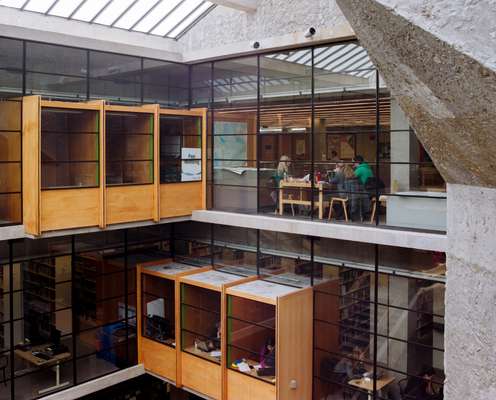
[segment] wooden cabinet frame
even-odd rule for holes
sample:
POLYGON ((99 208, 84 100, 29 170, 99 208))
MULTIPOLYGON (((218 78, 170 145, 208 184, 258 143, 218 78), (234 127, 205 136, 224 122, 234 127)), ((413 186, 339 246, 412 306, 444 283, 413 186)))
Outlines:
POLYGON ((82 103, 76 103, 42 100, 40 96, 28 96, 23 98, 23 131, 22 135, 23 143, 22 149, 23 157, 22 173, 23 183, 23 223, 28 234, 39 235, 43 232, 54 230, 79 228, 84 227, 105 227, 105 218, 103 213, 104 195, 104 173, 101 167, 104 154, 104 145, 103 101, 94 101, 82 103), (100 167, 99 186, 95 188, 70 188, 41 190, 41 183, 41 134, 41 113, 43 108, 52 108, 70 110, 91 110, 99 112, 99 163, 100 167))
POLYGON ((291 400, 312 399, 313 323, 313 291, 311 287, 301 289, 264 281, 258 280, 228 288, 225 294, 272 305, 276 307, 276 381, 275 386, 269 383, 234 370, 228 369, 226 378, 227 384, 226 399, 230 400, 243 399, 250 399, 252 394, 258 398, 277 400, 291 400))
POLYGON ((222 353, 220 365, 216 365, 211 362, 181 350, 181 384, 185 387, 189 389, 213 399, 218 400, 226 398, 226 299, 226 291, 229 287, 257 279, 255 276, 251 277, 246 277, 238 276, 215 270, 211 270, 204 273, 194 274, 186 276, 180 278, 180 284, 185 284, 213 291, 218 292, 221 302, 220 324, 221 340, 221 349, 222 353), (223 275, 226 279, 221 279, 223 275))
POLYGON ((195 267, 193 266, 189 269, 180 270, 162 271, 159 268, 165 265, 174 263, 172 259, 166 259, 140 264, 137 267, 137 310, 138 320, 137 324, 138 350, 138 361, 143 364, 147 371, 174 384, 179 388, 181 385, 181 359, 180 355, 181 341, 179 321, 180 321, 180 288, 179 281, 181 277, 209 270, 212 267, 195 267), (142 318, 144 305, 142 303, 142 281, 144 275, 151 276, 161 279, 172 281, 174 284, 174 302, 175 324, 175 348, 173 348, 155 341, 142 335, 142 318))
POLYGON ((84 228, 98 228, 103 229, 112 224, 147 221, 160 222, 161 219, 189 215, 196 209, 206 209, 206 165, 207 161, 206 146, 207 109, 203 108, 188 110, 178 110, 160 109, 159 105, 128 106, 108 105, 102 100, 83 102, 69 102, 44 100, 39 96, 27 96, 22 98, 23 105, 22 160, 23 219, 26 233, 35 236, 51 231, 84 228), (99 126, 98 134, 99 156, 99 176, 98 187, 77 187, 43 190, 42 185, 41 134, 41 112, 44 107, 71 110, 92 110, 98 112, 99 126), (153 116, 153 184, 119 185, 106 185, 106 116, 109 112, 149 114, 153 116), (160 115, 195 116, 202 118, 201 146, 202 160, 202 178, 200 182, 185 182, 160 185, 160 115), (174 203, 174 207, 167 206, 174 203))
MULTIPOLYGON (((188 182, 166 183, 160 184, 159 206, 160 214, 160 218, 165 218, 190 215, 193 210, 206 209, 206 194, 207 154, 207 108, 196 108, 198 109, 184 110, 160 109, 158 119, 158 124, 160 124, 160 116, 193 116, 200 117, 202 122, 201 140, 202 166, 202 177, 201 181, 195 182, 188 182), (175 204, 175 208, 171 209, 168 204, 175 204)), ((158 146, 160 147, 160 134, 159 136, 158 146)))

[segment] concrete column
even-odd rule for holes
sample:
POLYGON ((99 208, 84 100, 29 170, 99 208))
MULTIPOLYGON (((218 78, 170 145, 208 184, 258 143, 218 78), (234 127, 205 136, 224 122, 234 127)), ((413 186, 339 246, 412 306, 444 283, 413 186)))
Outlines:
POLYGON ((496 235, 496 189, 461 185, 448 184, 448 238, 446 304, 445 367, 446 375, 445 400, 483 400, 496 398, 496 235))
MULTIPOLYGON (((391 151, 391 162, 414 162, 418 161, 419 148, 418 143, 414 135, 410 134, 410 124, 408 119, 402 110, 394 97, 391 100, 391 135, 390 139, 391 151)), ((395 191, 408 191, 412 185, 415 185, 415 181, 412 180, 412 175, 417 175, 410 165, 398 164, 391 164, 391 188, 395 191)))

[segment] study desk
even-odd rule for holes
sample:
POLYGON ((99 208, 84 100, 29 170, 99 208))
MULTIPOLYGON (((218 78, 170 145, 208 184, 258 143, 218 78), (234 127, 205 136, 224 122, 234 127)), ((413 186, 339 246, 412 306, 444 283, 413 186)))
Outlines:
MULTIPOLYGON (((374 381, 371 379, 366 380, 364 377, 359 379, 354 379, 349 381, 348 384, 368 392, 368 400, 372 400, 373 396, 374 385, 374 381)), ((390 376, 386 376, 376 380, 376 390, 378 391, 382 389, 393 382, 395 378, 390 376)))
POLYGON ((47 360, 33 355, 33 352, 42 352, 46 353, 45 349, 51 344, 47 343, 42 345, 34 346, 29 350, 25 350, 17 349, 15 351, 16 356, 39 368, 46 367, 53 367, 56 375, 56 381, 55 385, 38 391, 39 394, 44 394, 69 385, 71 382, 60 382, 60 363, 66 360, 71 358, 71 353, 67 352, 62 353, 54 356, 47 360))
POLYGON ((239 368, 231 366, 231 368, 239 373, 254 377, 262 380, 267 382, 271 384, 275 384, 276 382, 276 376, 259 376, 257 373, 257 369, 254 367, 261 364, 260 363, 253 360, 248 360, 244 361, 250 366, 250 371, 244 372, 246 371, 240 371, 239 368))
MULTIPOLYGON (((288 203, 292 207, 295 205, 302 205, 311 207, 313 195, 312 190, 312 183, 307 181, 299 180, 281 180, 279 186, 279 214, 283 216, 284 209, 284 205, 288 203), (296 193, 296 199, 294 196, 296 193), (285 194, 287 195, 285 199, 285 194)), ((323 219, 324 207, 324 189, 329 185, 324 182, 320 182, 314 185, 314 190, 318 190, 318 200, 314 202, 314 208, 318 208, 319 219, 323 219)))

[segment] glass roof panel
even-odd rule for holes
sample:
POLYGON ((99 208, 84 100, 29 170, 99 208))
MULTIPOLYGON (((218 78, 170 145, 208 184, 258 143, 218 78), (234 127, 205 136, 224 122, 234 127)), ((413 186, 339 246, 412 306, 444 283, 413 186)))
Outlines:
POLYGON ((55 2, 55 0, 31 0, 24 8, 24 10, 37 12, 44 13, 49 10, 49 9, 55 2))
POLYGON ((146 13, 160 1, 154 0, 138 0, 113 26, 125 29, 129 29, 135 25, 146 13))
POLYGON ((213 6, 210 2, 203 2, 196 10, 191 13, 174 29, 167 35, 168 37, 175 38, 177 37, 197 20, 203 13, 207 12, 207 10, 213 6))
POLYGON ((181 0, 170 0, 166 1, 162 1, 152 10, 154 11, 143 17, 133 30, 141 32, 148 32, 151 30, 159 23, 179 4, 181 0))
POLYGON ((114 0, 108 5, 94 21, 96 23, 106 25, 112 25, 127 9, 136 0, 117 0, 119 1, 114 0))
POLYGON ((151 33, 155 35, 164 36, 168 34, 172 30, 176 27, 177 24, 181 23, 183 19, 187 17, 187 15, 195 10, 202 2, 202 0, 186 0, 181 3, 181 6, 176 9, 158 26, 151 33))
POLYGON ((9 7, 20 8, 26 3, 26 0, 0 0, 0 5, 9 7))
POLYGON ((58 1, 52 9, 49 14, 50 15, 58 16, 63 17, 69 17, 77 8, 84 0, 65 0, 61 1, 58 1))
POLYGON ((0 6, 5 6, 52 16, 56 16, 91 23, 97 23, 102 25, 177 39, 200 19, 213 9, 216 5, 210 1, 202 0, 0 0, 0 6))
POLYGON ((86 0, 78 10, 74 14, 72 17, 74 19, 83 21, 88 22, 92 20, 107 4, 110 0, 86 0))

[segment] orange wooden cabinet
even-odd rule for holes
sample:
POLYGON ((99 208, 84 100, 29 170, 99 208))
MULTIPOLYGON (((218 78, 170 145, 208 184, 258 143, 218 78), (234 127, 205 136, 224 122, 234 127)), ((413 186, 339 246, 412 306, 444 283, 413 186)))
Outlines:
POLYGON ((38 96, 23 97, 23 164, 22 169, 23 185, 23 220, 27 234, 37 235, 47 231, 87 227, 104 227, 103 207, 104 189, 101 162, 103 155, 103 101, 76 103, 43 100, 38 96))
POLYGON ((206 110, 165 110, 156 105, 130 106, 105 105, 103 100, 87 102, 70 102, 42 100, 41 96, 28 96, 23 98, 23 121, 22 146, 23 158, 22 177, 23 199, 23 220, 26 233, 37 236, 50 231, 92 227, 103 229, 112 224, 147 221, 159 222, 161 219, 189 215, 193 210, 205 208, 206 175, 206 110), (161 145, 160 136, 165 139, 161 145), (170 175, 176 171, 175 178, 170 175), (160 127, 164 130, 161 136, 160 127))
POLYGON ((226 368, 224 351, 226 336, 226 315, 225 292, 229 286, 256 279, 253 277, 247 278, 215 270, 211 270, 180 278, 181 286, 180 291, 181 365, 181 385, 189 390, 216 400, 224 399, 226 394, 225 390, 226 368))
POLYGON ((160 148, 159 154, 160 162, 160 192, 159 196, 160 208, 160 218, 165 218, 190 215, 192 211, 206 208, 206 116, 207 110, 203 108, 188 110, 171 110, 161 109, 159 115, 159 128, 160 134, 159 138, 160 148))
POLYGON ((255 280, 231 287, 226 290, 227 314, 227 383, 227 400, 247 399, 282 400, 293 400, 310 399, 312 395, 312 355, 313 293, 310 287, 301 289, 261 280, 255 280), (252 367, 244 373, 239 367, 240 359, 252 367), (257 370, 262 363, 267 375, 258 374, 257 370), (267 345, 274 346, 272 352, 265 351, 267 345))
POLYGON ((106 205, 105 209, 106 225, 140 221, 159 221, 158 206, 158 130, 157 122, 158 105, 134 106, 125 106, 105 105, 105 149, 106 205))
POLYGON ((138 315, 138 358, 147 371, 180 387, 180 358, 176 349, 180 348, 181 341, 179 321, 180 316, 179 281, 180 277, 206 270, 211 267, 196 267, 174 262, 170 259, 151 262, 138 265, 137 271, 138 315))

